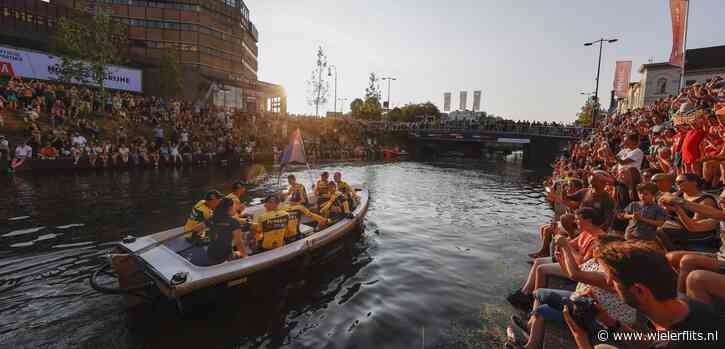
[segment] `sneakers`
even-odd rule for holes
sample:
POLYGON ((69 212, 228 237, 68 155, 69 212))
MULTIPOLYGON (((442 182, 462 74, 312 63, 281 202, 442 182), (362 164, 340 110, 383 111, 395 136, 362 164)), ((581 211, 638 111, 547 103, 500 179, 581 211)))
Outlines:
POLYGON ((506 298, 509 303, 515 307, 524 311, 528 311, 532 308, 533 304, 533 296, 524 294, 521 290, 517 290, 517 291, 507 296, 506 298))

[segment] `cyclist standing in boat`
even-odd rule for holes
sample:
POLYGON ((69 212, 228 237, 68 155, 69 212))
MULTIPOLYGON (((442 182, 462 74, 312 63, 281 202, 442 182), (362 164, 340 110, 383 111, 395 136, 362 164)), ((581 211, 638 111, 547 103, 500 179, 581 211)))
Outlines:
POLYGON ((232 192, 225 197, 232 200, 234 204, 235 213, 235 217, 241 218, 246 208, 246 206, 241 202, 240 197, 246 194, 246 183, 241 181, 237 181, 232 186, 232 192))
POLYGON ((207 192, 203 200, 201 200, 193 207, 184 227, 185 237, 193 242, 201 239, 203 235, 202 233, 206 228, 205 223, 212 218, 214 209, 218 206, 223 196, 218 190, 212 190, 207 192))

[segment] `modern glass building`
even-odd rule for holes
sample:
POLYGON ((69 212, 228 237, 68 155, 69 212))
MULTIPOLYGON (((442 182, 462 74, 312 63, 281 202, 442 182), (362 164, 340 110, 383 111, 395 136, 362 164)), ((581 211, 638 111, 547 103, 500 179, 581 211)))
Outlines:
POLYGON ((0 30, 3 34, 0 38, 4 43, 24 47, 27 42, 31 48, 43 49, 43 40, 49 41, 55 17, 68 15, 71 9, 81 12, 91 12, 101 9, 111 12, 113 18, 127 25, 129 42, 128 54, 132 64, 144 68, 144 91, 153 95, 159 88, 159 67, 166 49, 176 52, 183 75, 183 94, 186 98, 195 99, 211 96, 214 104, 242 110, 266 110, 276 105, 278 111, 286 112, 286 97, 284 89, 278 85, 258 81, 258 47, 259 33, 250 19, 250 12, 243 0, 176 0, 172 1, 120 0, 52 0, 48 3, 41 0, 0 0, 0 29, 23 27, 18 30, 0 30))

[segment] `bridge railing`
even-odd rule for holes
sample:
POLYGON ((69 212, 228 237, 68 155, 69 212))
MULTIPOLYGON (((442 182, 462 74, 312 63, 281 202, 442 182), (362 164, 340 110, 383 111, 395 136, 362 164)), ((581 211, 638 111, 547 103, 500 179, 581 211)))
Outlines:
POLYGON ((592 133, 590 128, 551 126, 534 126, 498 125, 493 127, 485 125, 477 127, 450 125, 444 125, 441 127, 420 127, 404 125, 382 125, 378 127, 372 127, 372 129, 386 133, 391 133, 402 132, 406 133, 415 132, 442 133, 465 132, 502 133, 522 135, 543 136, 578 138, 584 137, 592 133))

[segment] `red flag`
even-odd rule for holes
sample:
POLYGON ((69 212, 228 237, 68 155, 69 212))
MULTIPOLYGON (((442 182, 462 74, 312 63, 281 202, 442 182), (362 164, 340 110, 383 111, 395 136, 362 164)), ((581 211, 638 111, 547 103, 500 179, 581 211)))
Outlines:
POLYGON ((632 61, 617 61, 616 63, 614 85, 615 96, 618 98, 626 98, 631 74, 632 61))
POLYGON ((687 17, 688 5, 688 0, 670 0, 672 22, 673 42, 671 54, 669 62, 674 65, 681 66, 684 64, 684 57, 685 23, 687 17))

